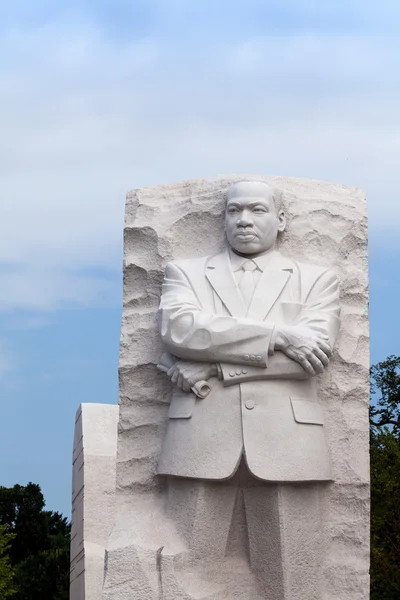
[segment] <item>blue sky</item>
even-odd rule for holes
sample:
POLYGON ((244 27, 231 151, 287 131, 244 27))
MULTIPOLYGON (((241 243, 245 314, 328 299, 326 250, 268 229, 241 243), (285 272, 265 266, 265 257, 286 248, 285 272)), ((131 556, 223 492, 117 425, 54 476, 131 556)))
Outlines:
POLYGON ((73 418, 80 402, 117 403, 117 373, 121 302, 122 233, 125 192, 131 188, 220 173, 245 172, 310 177, 361 186, 368 194, 370 222, 371 328, 372 362, 400 352, 400 327, 395 310, 400 294, 400 171, 398 166, 400 146, 400 4, 396 1, 339 0, 329 2, 298 0, 95 0, 47 1, 0 3, 0 153, 1 201, 0 272, 0 362, 2 414, 0 425, 0 486, 31 481, 41 484, 49 508, 69 514, 73 418))

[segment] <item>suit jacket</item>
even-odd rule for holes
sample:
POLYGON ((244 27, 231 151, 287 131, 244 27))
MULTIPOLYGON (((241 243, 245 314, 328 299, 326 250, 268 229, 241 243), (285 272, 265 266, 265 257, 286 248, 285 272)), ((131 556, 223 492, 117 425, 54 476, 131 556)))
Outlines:
POLYGON ((167 426, 158 468, 160 474, 215 480, 227 479, 233 475, 244 453, 249 470, 257 479, 278 482, 315 481, 331 480, 332 474, 329 453, 325 437, 323 412, 319 404, 315 378, 309 376, 300 365, 280 352, 268 355, 276 324, 302 324, 328 334, 333 347, 339 328, 339 294, 337 278, 331 271, 315 266, 298 263, 274 252, 256 287, 250 306, 246 308, 233 277, 228 251, 215 256, 171 262, 166 266, 159 315, 159 325, 162 338, 169 351, 175 356, 185 360, 220 363, 223 379, 210 378, 211 392, 205 399, 196 399, 193 393, 175 392, 171 401, 167 426))

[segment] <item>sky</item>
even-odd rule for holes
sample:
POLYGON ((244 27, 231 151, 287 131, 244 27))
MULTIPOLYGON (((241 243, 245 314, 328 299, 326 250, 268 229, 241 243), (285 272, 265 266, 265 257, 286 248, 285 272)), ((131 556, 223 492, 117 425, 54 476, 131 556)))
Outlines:
POLYGON ((316 178, 360 187, 366 190, 370 220, 371 358, 373 363, 400 352, 400 326, 396 310, 400 293, 400 168, 400 2, 394 0, 200 0, 15 0, 0 3, 0 231, 0 370, 1 382, 0 457, 0 485, 40 483, 49 509, 70 514, 72 440, 75 412, 81 402, 116 403, 122 284, 122 238, 125 195, 129 189, 222 173, 256 173, 316 178))

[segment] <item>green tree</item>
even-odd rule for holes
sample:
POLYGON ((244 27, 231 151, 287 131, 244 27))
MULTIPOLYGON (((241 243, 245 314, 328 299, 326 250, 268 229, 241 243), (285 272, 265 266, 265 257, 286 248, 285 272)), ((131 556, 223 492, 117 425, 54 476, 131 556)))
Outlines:
POLYGON ((371 448, 371 573, 371 600, 399 600, 400 596, 400 357, 391 356, 371 368, 372 400, 370 414, 371 448))
POLYGON ((15 534, 11 545, 10 552, 11 560, 14 565, 18 564, 29 556, 34 555, 48 546, 49 523, 44 510, 45 502, 39 485, 30 483, 25 486, 17 485, 11 488, 0 487, 0 523, 6 525, 8 531, 15 534))
POLYGON ((394 435, 398 440, 400 433, 400 358, 392 355, 385 360, 371 367, 371 389, 373 396, 370 411, 370 421, 373 434, 376 433, 384 426, 389 426, 394 435))
POLYGON ((69 558, 70 526, 66 518, 59 513, 44 510, 45 504, 43 495, 38 485, 30 483, 26 486, 15 485, 11 488, 0 487, 0 521, 8 534, 12 534, 9 547, 9 553, 11 564, 15 571, 16 593, 13 600, 68 600, 69 578, 69 558))
POLYGON ((12 568, 11 561, 9 554, 10 545, 14 536, 6 532, 6 526, 0 526, 0 599, 5 600, 15 595, 16 589, 14 583, 14 569, 12 568))

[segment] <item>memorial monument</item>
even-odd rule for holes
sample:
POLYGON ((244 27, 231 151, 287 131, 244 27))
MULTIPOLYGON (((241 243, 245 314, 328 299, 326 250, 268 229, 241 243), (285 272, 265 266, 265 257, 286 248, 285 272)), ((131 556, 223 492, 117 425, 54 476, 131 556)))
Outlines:
POLYGON ((369 598, 368 563, 369 545, 368 376, 369 366, 365 200, 361 190, 317 181, 274 177, 228 176, 136 190, 127 197, 124 249, 124 306, 121 338, 119 416, 117 407, 81 405, 77 422, 74 461, 71 600, 178 599, 242 600, 358 600, 369 598))

